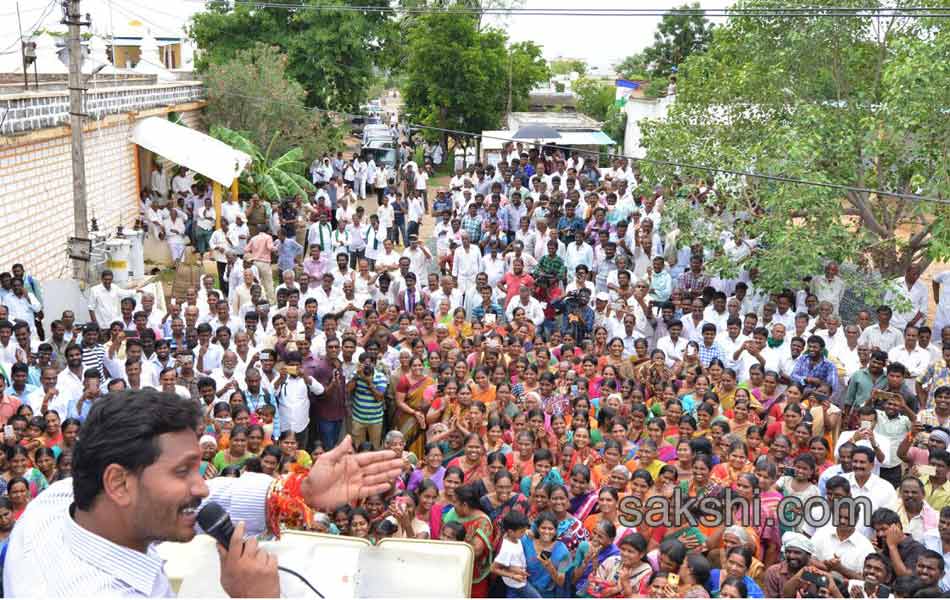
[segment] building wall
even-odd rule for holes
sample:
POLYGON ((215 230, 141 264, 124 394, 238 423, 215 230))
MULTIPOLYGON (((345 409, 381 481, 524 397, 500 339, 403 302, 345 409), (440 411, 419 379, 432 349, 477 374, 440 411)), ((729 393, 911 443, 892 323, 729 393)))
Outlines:
MULTIPOLYGON (((74 233, 70 131, 68 127, 40 131, 0 147, 0 271, 7 271, 15 262, 22 262, 28 271, 42 279, 69 277, 69 263, 66 257, 66 241, 74 233)), ((118 225, 132 226, 138 214, 136 146, 128 140, 136 120, 130 115, 117 115, 88 125, 84 136, 86 163, 88 218, 96 218, 100 231, 114 232, 118 225)), ((199 109, 178 111, 186 124, 198 123, 199 109)))
POLYGON ((655 119, 665 117, 676 96, 668 96, 658 99, 650 99, 630 98, 624 106, 627 117, 624 139, 624 154, 638 158, 646 156, 646 150, 640 144, 641 139, 640 120, 647 118, 655 119))

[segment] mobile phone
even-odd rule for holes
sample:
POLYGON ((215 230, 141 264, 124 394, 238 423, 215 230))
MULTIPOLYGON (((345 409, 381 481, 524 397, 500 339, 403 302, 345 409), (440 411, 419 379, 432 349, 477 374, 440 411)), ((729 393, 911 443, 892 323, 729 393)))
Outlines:
POLYGON ((13 426, 11 425, 5 425, 3 431, 5 437, 14 437, 15 435, 15 431, 13 426))
POLYGON ((828 587, 828 580, 826 576, 815 573, 810 571, 806 571, 802 576, 802 579, 809 582, 814 584, 818 590, 828 587))
POLYGON ((928 433, 932 432, 935 426, 928 424, 922 424, 921 428, 924 432, 928 433))
POLYGON ((678 587, 679 583, 679 575, 675 573, 670 573, 667 577, 668 584, 672 587, 678 587))
POLYGON ((828 398, 827 394, 821 393, 816 392, 814 395, 816 399, 820 402, 825 402, 828 398))
POLYGON ((787 476, 792 477, 795 475, 795 469, 792 467, 785 467, 783 471, 783 475, 787 476))
POLYGON ((546 560, 550 559, 551 555, 551 551, 544 550, 539 555, 541 559, 546 560))
POLYGON ((891 594, 891 590, 889 586, 883 584, 879 584, 877 590, 877 598, 889 598, 891 594))
POLYGON ((918 475, 925 475, 929 477, 934 477, 936 473, 935 467, 931 465, 918 465, 917 469, 918 475))
POLYGON ((295 377, 298 373, 298 367, 294 366, 288 366, 287 365, 286 370, 289 375, 294 375, 295 377))

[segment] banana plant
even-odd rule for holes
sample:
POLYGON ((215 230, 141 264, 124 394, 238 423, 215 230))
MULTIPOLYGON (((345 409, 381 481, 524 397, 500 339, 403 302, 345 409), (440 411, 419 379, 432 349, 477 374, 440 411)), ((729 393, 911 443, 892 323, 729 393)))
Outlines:
POLYGON ((303 150, 298 147, 289 150, 277 158, 271 158, 273 147, 281 132, 276 131, 266 149, 262 152, 260 148, 241 133, 221 126, 214 126, 210 132, 213 137, 251 156, 252 162, 242 175, 240 180, 245 189, 257 194, 262 198, 271 201, 278 201, 298 195, 305 196, 316 191, 314 185, 301 174, 305 172, 306 166, 303 160, 303 150))

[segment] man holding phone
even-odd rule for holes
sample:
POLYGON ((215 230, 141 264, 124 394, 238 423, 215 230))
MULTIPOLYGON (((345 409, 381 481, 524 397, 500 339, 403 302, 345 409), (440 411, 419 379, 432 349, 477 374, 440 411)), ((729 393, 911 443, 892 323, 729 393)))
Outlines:
POLYGON ((347 391, 351 398, 352 414, 352 433, 354 444, 358 447, 364 440, 372 443, 374 448, 381 448, 381 442, 383 419, 385 408, 385 392, 388 386, 388 379, 383 371, 375 367, 374 356, 368 352, 364 352, 359 357, 359 366, 354 377, 347 384, 347 391))
POLYGON ((294 432, 300 448, 309 448, 310 394, 317 396, 324 393, 324 386, 316 379, 301 371, 302 357, 298 351, 287 353, 284 367, 280 369, 280 375, 274 384, 274 388, 277 394, 278 407, 282 420, 281 426, 283 431, 290 430, 294 432))

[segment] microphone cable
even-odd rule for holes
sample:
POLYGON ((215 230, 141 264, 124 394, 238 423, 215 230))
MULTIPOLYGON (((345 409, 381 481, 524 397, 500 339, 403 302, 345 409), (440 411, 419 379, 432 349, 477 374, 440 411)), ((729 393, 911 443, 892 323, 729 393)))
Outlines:
POLYGON ((306 578, 299 573, 289 568, 277 565, 278 570, 292 575, 296 577, 301 581, 320 598, 323 599, 325 598, 306 578))

